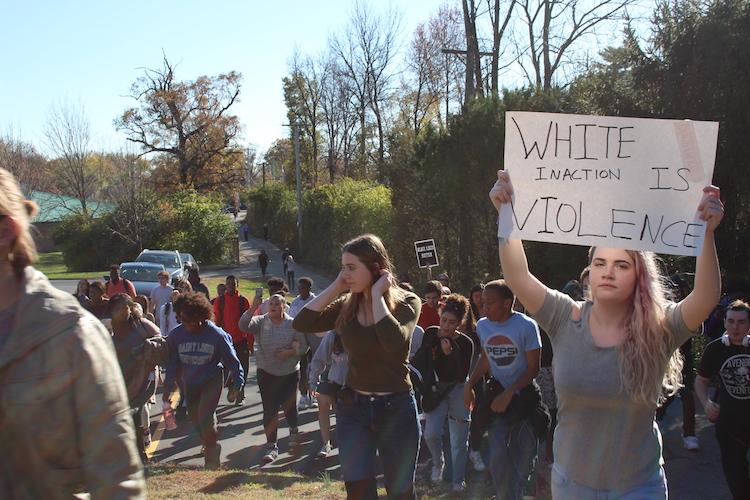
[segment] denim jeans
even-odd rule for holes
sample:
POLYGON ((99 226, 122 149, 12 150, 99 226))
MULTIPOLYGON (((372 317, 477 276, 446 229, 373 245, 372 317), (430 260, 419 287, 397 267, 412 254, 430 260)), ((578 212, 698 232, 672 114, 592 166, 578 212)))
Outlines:
POLYGON ((512 423, 502 414, 496 414, 493 419, 488 431, 490 450, 490 469, 496 493, 497 500, 520 500, 523 495, 523 489, 532 470, 537 453, 537 440, 528 418, 512 423))
POLYGON ((380 456, 382 462, 386 489, 390 497, 408 492, 413 489, 416 464, 421 436, 413 393, 409 391, 382 396, 366 396, 347 388, 339 392, 336 411, 339 454, 343 479, 347 482, 356 481, 376 477, 377 471, 376 455, 380 456))
POLYGON ((463 384, 458 384, 448 393, 433 411, 426 413, 426 421, 424 439, 430 451, 434 465, 443 464, 443 430, 446 417, 448 418, 450 437, 452 461, 452 484, 463 484, 468 456, 468 438, 470 423, 470 411, 465 407, 463 397, 463 384))
POLYGON ((649 479, 644 483, 625 490, 599 490, 577 483, 569 478, 558 464, 553 464, 551 480, 552 486, 552 497, 557 500, 666 500, 668 496, 665 473, 662 467, 655 471, 649 479))

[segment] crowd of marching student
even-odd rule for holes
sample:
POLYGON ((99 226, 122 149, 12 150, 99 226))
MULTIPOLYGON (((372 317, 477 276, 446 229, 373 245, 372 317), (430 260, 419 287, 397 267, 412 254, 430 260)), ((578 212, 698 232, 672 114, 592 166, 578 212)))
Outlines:
MULTIPOLYGON (((206 467, 220 467, 221 450, 216 411, 224 389, 230 404, 243 405, 250 357, 255 357, 267 448, 262 460, 268 464, 278 457, 279 410, 284 413, 292 446, 299 441, 298 410, 317 406, 323 445, 317 456, 331 453, 331 411, 336 415, 336 445, 348 498, 377 499, 377 475, 382 471, 389 498, 416 498, 415 477, 421 443, 429 450, 432 481, 450 480, 454 492, 464 491, 467 466, 490 471, 497 499, 520 499, 540 455, 551 463, 552 493, 555 499, 620 498, 668 498, 659 431, 655 421, 657 403, 680 390, 684 361, 679 349, 714 315, 721 285, 713 235, 724 213, 717 188, 707 187, 697 215, 707 224, 703 250, 697 260, 693 289, 669 294, 651 253, 610 248, 592 248, 580 284, 572 283, 561 292, 548 288, 531 274, 521 241, 500 239, 498 249, 504 278, 473 287, 467 297, 451 291, 445 274, 425 285, 423 302, 409 283, 398 282, 383 242, 375 235, 361 235, 342 246, 340 275, 316 296, 307 277, 297 281, 299 295, 289 304, 284 279, 268 279, 269 298, 257 292, 252 301, 240 294, 236 277, 228 276, 212 301, 195 268, 188 282, 169 284, 165 275, 150 297, 139 297, 114 265, 107 285, 81 282, 74 298, 56 290, 32 267, 36 254, 28 227, 35 206, 24 199, 12 176, 0 168, 0 332, 0 427, 0 442, 14 453, 0 465, 0 495, 4 498, 58 497, 61 492, 87 491, 95 498, 136 498, 144 495, 143 467, 148 436, 148 412, 164 367, 162 397, 167 408, 182 408, 201 439, 206 467), (181 402, 170 401, 178 386, 181 402), (481 454, 485 435, 490 453, 481 454)), ((747 467, 750 366, 749 308, 743 301, 724 302, 724 334, 708 345, 697 373, 696 395, 715 425, 727 482, 735 498, 747 498, 750 487, 747 467), (708 384, 718 374, 718 391, 712 395, 708 384)), ((498 209, 513 196, 509 176, 501 171, 489 197, 498 209)), ((685 447, 695 449, 694 431, 686 421, 685 447)))

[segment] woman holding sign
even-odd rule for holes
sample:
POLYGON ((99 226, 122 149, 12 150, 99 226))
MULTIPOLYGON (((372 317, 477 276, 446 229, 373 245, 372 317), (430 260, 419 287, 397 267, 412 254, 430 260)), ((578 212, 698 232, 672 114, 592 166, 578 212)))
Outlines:
MULTIPOLYGON (((701 254, 696 258, 695 289, 678 304, 668 302, 654 256, 651 252, 595 247, 590 249, 590 297, 582 303, 547 287, 531 274, 521 240, 500 239, 499 250, 501 264, 506 281, 529 312, 549 334, 555 355, 554 373, 559 405, 554 445, 555 462, 552 473, 552 491, 554 499, 589 499, 605 491, 617 498, 667 498, 667 487, 661 460, 661 437, 654 420, 654 413, 663 388, 671 394, 679 388, 682 359, 677 348, 695 333, 718 301, 721 288, 714 233, 724 214, 718 187, 705 187, 697 213, 707 226, 701 254)), ((489 195, 498 211, 513 198, 513 189, 508 172, 498 170, 498 178, 489 195)))

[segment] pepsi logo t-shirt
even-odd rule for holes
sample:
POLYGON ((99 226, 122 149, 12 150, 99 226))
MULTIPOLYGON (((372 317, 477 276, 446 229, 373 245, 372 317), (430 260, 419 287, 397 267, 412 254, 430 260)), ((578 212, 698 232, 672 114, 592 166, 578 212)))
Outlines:
POLYGON ((477 331, 482 343, 482 347, 487 355, 492 376, 505 387, 512 385, 524 372, 527 368, 526 352, 541 348, 541 340, 537 323, 529 317, 521 313, 514 312, 509 319, 503 322, 492 321, 487 318, 482 318, 477 324, 477 331))

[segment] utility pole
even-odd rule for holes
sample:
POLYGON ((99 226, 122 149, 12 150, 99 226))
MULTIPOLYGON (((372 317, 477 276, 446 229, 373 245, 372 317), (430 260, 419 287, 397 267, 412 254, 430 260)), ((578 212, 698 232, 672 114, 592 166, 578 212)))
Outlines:
MULTIPOLYGON (((449 72, 448 55, 468 55, 468 50, 463 50, 446 48, 442 48, 441 52, 446 55, 446 96, 445 100, 446 112, 446 130, 448 126, 449 100, 449 72)), ((495 55, 491 52, 479 52, 478 56, 492 56, 495 55)), ((467 65, 466 71, 472 71, 467 65)), ((482 82, 476 82, 479 84, 482 82)))
POLYGON ((296 171, 296 188, 297 210, 298 245, 298 252, 302 247, 302 206, 301 183, 300 145, 300 125, 299 118, 296 116, 292 124, 294 135, 295 165, 296 171))

